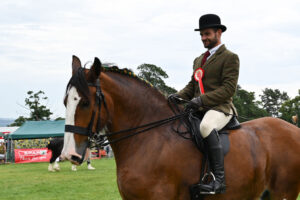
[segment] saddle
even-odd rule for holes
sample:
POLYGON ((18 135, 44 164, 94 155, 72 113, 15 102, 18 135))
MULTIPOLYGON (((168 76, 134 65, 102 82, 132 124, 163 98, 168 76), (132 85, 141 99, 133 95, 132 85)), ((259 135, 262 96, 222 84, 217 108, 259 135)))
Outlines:
MULTIPOLYGON (((205 154, 206 152, 204 148, 202 134, 201 136, 200 129, 200 124, 203 118, 204 114, 205 113, 197 112, 195 113, 191 112, 188 117, 187 127, 189 127, 191 136, 193 141, 197 147, 201 152, 205 154)), ((232 130, 239 129, 241 126, 239 122, 236 117, 237 116, 233 116, 229 122, 225 125, 226 126, 219 131, 218 131, 223 149, 224 155, 224 156, 228 153, 230 146, 230 144, 228 136, 228 130, 232 130)))

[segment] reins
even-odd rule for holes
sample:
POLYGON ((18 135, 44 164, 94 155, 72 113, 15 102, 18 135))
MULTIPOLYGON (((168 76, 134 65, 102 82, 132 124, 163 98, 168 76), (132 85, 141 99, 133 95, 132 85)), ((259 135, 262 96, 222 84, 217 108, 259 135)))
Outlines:
MULTIPOLYGON (((229 113, 216 109, 213 110, 215 110, 223 113, 228 116, 230 115, 234 117, 240 118, 246 120, 252 120, 249 118, 244 116, 238 115, 233 114, 229 113)), ((186 103, 190 103, 190 101, 186 100, 181 98, 175 97, 176 98, 180 101, 186 103)), ((208 109, 212 109, 211 107, 205 106, 200 106, 203 108, 208 109)))
MULTIPOLYGON (((146 128, 141 130, 130 134, 114 140, 101 143, 102 144, 96 144, 98 145, 105 146, 109 144, 115 143, 122 140, 133 136, 147 131, 152 129, 163 125, 181 118, 184 116, 185 116, 190 112, 183 112, 179 114, 171 117, 156 121, 146 124, 132 128, 127 129, 115 132, 109 133, 102 135, 99 136, 102 137, 102 138, 120 134, 122 133, 134 131, 142 128, 146 128)), ((103 142, 103 139, 102 140, 103 142)))

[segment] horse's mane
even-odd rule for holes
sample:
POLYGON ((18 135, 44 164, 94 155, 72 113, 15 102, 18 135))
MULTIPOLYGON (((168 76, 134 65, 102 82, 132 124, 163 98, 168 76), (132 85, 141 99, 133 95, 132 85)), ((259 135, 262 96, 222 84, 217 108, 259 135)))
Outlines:
POLYGON ((103 71, 106 72, 113 72, 118 73, 124 75, 126 75, 135 79, 144 84, 144 85, 154 89, 155 91, 159 93, 159 94, 164 96, 162 92, 154 86, 148 81, 137 76, 132 70, 125 68, 121 69, 116 66, 112 66, 114 67, 102 67, 103 71))

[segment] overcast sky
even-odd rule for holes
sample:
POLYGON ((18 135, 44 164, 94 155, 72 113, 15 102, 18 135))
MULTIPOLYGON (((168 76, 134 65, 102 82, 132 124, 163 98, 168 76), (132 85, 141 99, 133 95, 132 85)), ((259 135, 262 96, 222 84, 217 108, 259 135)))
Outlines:
POLYGON ((64 117, 63 97, 65 88, 71 74, 71 63, 72 55, 77 55, 83 63, 93 60, 96 55, 103 62, 113 62, 118 64, 120 68, 131 68, 136 72, 137 66, 144 63, 154 64, 164 69, 170 77, 165 82, 178 90, 183 88, 191 77, 193 59, 205 51, 198 32, 194 32, 194 28, 198 28, 198 20, 201 15, 209 13, 214 13, 219 15, 227 30, 222 36, 222 42, 232 51, 238 54, 240 59, 240 73, 239 84, 245 89, 259 94, 263 88, 277 88, 288 93, 292 97, 296 96, 300 87, 300 0, 253 0, 249 1, 231 0, 214 0, 210 1, 194 0, 61 0, 0 0, 0 88, 1 94, 0 117, 11 118, 16 118, 21 115, 28 117, 29 111, 22 107, 27 96, 26 92, 30 90, 36 92, 40 90, 44 91, 49 99, 46 103, 47 107, 53 112, 52 118, 64 117))

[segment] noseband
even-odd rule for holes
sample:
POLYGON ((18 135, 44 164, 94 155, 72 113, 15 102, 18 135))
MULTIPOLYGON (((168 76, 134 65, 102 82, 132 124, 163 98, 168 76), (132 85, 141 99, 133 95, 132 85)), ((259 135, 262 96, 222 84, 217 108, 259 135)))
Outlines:
POLYGON ((89 144, 88 144, 90 147, 91 140, 94 139, 98 138, 98 140, 103 137, 97 134, 100 134, 101 125, 101 121, 100 117, 101 113, 101 102, 103 101, 104 106, 107 112, 109 112, 108 111, 104 95, 101 89, 100 83, 100 79, 98 78, 97 77, 96 83, 88 83, 88 86, 96 87, 96 96, 95 103, 91 119, 89 123, 88 127, 83 127, 72 125, 65 125, 65 132, 68 132, 75 133, 89 137, 89 144), (94 135, 93 133, 93 126, 95 119, 95 115, 97 111, 97 107, 98 109, 98 117, 96 127, 96 131, 94 135))

